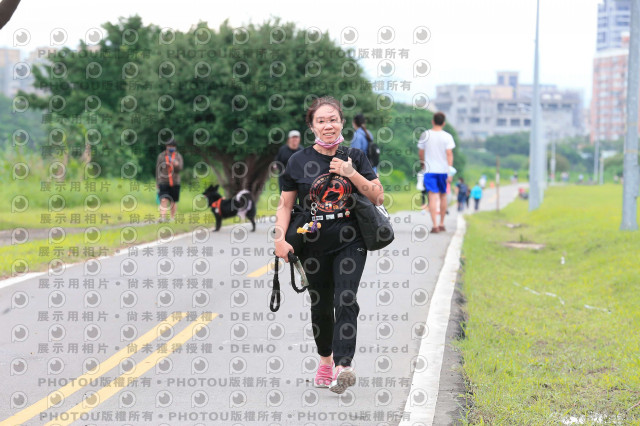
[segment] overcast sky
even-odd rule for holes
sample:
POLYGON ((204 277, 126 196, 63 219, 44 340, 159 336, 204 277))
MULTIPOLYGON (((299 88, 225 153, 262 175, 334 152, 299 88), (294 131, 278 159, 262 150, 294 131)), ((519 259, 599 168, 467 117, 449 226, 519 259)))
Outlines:
MULTIPOLYGON (((441 0, 358 2, 328 0, 320 2, 235 0, 227 2, 122 0, 94 1, 66 0, 62 2, 47 0, 23 0, 10 22, 0 33, 0 47, 13 47, 16 42, 15 36, 25 28, 31 36, 28 44, 19 47, 25 51, 49 45, 52 29, 63 28, 67 33, 67 46, 76 47, 78 39, 84 39, 88 30, 108 21, 116 21, 118 17, 139 14, 146 23, 183 30, 202 19, 215 29, 227 17, 233 27, 252 22, 258 24, 271 17, 279 16, 286 21, 294 21, 299 27, 315 27, 328 31, 331 37, 339 41, 345 28, 352 27, 358 32, 355 47, 368 49, 379 48, 409 49, 409 58, 395 60, 395 71, 391 79, 411 81, 411 92, 390 92, 397 100, 410 100, 412 95, 419 91, 435 97, 435 85, 449 83, 494 83, 496 70, 519 70, 521 83, 531 83, 533 74, 533 58, 535 34, 535 0, 441 0), (427 60, 432 67, 427 77, 414 77, 414 63, 419 60, 427 60), (427 43, 414 43, 414 30, 423 26, 429 29, 431 37, 427 43), (391 43, 380 43, 379 34, 381 26, 393 29, 394 39, 391 43)), ((590 100, 593 56, 595 51, 597 8, 598 0, 540 0, 540 69, 541 83, 583 90, 585 104, 590 100)), ((370 59, 363 62, 370 80, 378 79, 379 60, 370 59)))

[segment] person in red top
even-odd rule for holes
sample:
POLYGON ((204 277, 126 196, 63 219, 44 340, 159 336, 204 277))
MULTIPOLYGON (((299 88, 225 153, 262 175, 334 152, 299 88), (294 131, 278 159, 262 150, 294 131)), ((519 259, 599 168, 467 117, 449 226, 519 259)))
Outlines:
POLYGON ((171 139, 166 146, 166 150, 160 153, 157 159, 156 168, 156 181, 160 203, 159 209, 160 211, 160 218, 159 222, 166 222, 165 218, 168 204, 170 203, 171 221, 175 220, 176 210, 176 204, 179 200, 180 188, 180 177, 179 173, 183 168, 184 164, 181 154, 177 152, 177 145, 175 140, 171 139))

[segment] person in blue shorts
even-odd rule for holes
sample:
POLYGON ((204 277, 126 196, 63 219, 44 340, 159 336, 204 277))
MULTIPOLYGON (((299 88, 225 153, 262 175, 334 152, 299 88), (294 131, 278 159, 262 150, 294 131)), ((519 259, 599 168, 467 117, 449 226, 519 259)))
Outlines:
POLYGON ((449 167, 453 167, 453 151, 455 144, 452 135, 443 130, 445 122, 445 115, 441 112, 436 112, 433 117, 431 129, 423 132, 418 142, 419 155, 421 164, 424 171, 424 188, 428 192, 429 208, 433 224, 431 232, 435 233, 447 231, 444 224, 447 208, 447 181, 451 179, 448 175, 449 167), (441 219, 438 226, 438 215, 441 219))

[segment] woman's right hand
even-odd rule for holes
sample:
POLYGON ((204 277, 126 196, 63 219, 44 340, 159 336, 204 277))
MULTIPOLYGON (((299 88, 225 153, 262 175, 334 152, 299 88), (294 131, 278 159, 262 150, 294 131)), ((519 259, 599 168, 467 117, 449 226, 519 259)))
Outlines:
POLYGON ((294 251, 293 248, 287 241, 283 239, 281 240, 276 242, 275 245, 275 255, 278 257, 282 258, 287 263, 289 262, 288 257, 288 253, 294 251))

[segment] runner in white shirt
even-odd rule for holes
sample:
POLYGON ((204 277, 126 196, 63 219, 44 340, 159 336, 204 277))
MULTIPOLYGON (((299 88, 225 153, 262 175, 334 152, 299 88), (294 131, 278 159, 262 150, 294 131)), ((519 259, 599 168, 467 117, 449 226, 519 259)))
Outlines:
POLYGON ((443 232, 446 230, 444 226, 444 221, 446 213, 447 199, 446 193, 449 167, 453 166, 453 149, 455 146, 454 138, 447 132, 443 130, 445 122, 445 114, 438 112, 434 114, 432 122, 432 129, 423 132, 417 145, 419 149, 419 155, 422 167, 424 171, 424 186, 426 191, 428 191, 429 208, 433 224, 431 233, 443 232), (440 215, 440 225, 437 224, 438 208, 440 215))

